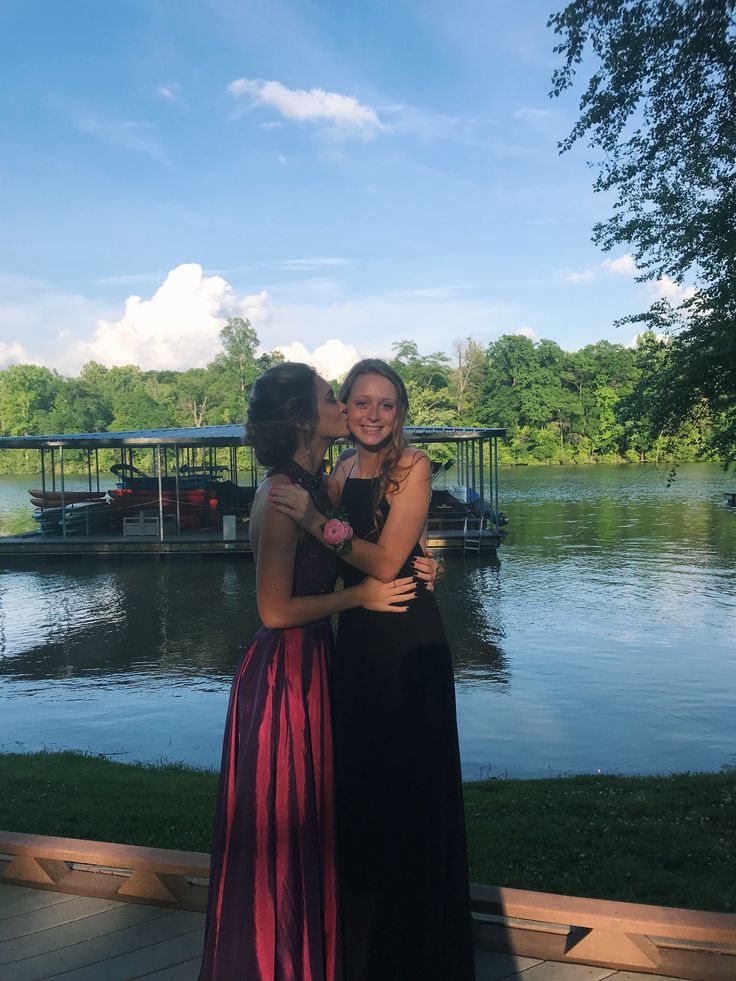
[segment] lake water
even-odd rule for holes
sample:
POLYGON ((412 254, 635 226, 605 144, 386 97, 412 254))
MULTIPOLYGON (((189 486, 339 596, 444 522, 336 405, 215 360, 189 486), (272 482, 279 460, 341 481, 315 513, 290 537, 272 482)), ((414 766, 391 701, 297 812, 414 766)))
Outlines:
MULTIPOLYGON (((724 506, 724 491, 734 489, 734 481, 714 465, 684 465, 668 490, 665 468, 630 466, 515 468, 501 471, 501 506, 511 522, 497 558, 447 557, 448 572, 437 592, 456 660, 457 698, 464 776, 469 779, 490 775, 532 776, 579 772, 663 773, 676 770, 716 770, 736 761, 736 510, 724 506)), ((0 751, 75 748, 127 760, 170 760, 217 767, 231 672, 239 650, 258 626, 252 560, 232 558, 77 560, 0 567, 0 751)), ((32 526, 27 491, 34 479, 0 477, 0 534, 32 526)))

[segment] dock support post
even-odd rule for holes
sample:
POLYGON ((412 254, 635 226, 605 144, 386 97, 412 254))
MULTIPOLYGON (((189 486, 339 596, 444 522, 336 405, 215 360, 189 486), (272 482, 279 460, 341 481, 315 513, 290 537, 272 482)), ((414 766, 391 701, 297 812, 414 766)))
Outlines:
POLYGON ((485 496, 484 491, 485 487, 484 470, 483 437, 480 437, 479 442, 479 487, 480 501, 481 531, 484 523, 485 505, 485 496))
POLYGON ((160 524, 159 535, 160 541, 163 542, 164 538, 164 524, 163 507, 162 484, 161 459, 161 449, 160 444, 157 444, 155 452, 156 456, 158 480, 159 504, 159 526, 160 524))
POLYGON ((179 450, 178 444, 175 444, 175 472, 176 494, 176 512, 177 534, 179 536, 181 535, 180 508, 179 470, 180 465, 179 450))
POLYGON ((493 437, 494 458, 495 480, 495 521, 498 526, 499 506, 498 470, 498 436, 493 437))
POLYGON ((60 465, 61 487, 61 513, 62 535, 65 540, 67 536, 67 533, 65 507, 65 482, 64 459, 64 449, 62 445, 60 448, 60 465))

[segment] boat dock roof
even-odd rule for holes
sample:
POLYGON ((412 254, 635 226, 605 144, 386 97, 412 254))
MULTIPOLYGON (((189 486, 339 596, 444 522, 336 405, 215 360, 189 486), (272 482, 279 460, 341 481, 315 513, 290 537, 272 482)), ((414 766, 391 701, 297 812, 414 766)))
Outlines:
MULTIPOLYGON (((0 449, 91 449, 156 446, 200 447, 205 446, 247 446, 248 442, 243 424, 199 427, 172 428, 129 431, 113 431, 0 437, 0 449)), ((404 431, 408 440, 413 443, 456 443, 482 439, 498 438, 507 432, 504 428, 406 426, 404 431)))
POLYGON ((158 446, 198 447, 205 446, 238 446, 247 445, 243 425, 223 425, 219 426, 156 429, 132 431, 112 431, 47 435, 34 435, 10 437, 0 437, 0 449, 83 449, 158 446))

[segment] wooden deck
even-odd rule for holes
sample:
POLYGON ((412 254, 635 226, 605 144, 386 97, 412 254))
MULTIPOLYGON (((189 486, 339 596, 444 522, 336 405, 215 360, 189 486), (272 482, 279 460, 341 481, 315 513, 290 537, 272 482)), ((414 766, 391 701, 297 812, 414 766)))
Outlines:
MULTIPOLYGON (((22 978, 120 978, 169 977, 175 979, 193 976, 201 946, 202 917, 206 906, 210 858, 208 854, 105 842, 0 831, 0 980, 17 981, 22 978), (92 961, 68 968, 66 957, 94 957, 92 961), (87 938, 84 931, 89 927, 99 931, 87 938), (123 973, 113 973, 119 961, 123 973)), ((509 977, 535 981, 601 981, 605 978, 673 978, 691 981, 732 981, 736 976, 736 914, 705 912, 542 893, 471 883, 471 902, 480 981, 509 977)))
MULTIPOLYGON (((10 885, 0 884, 0 977, 5 981, 109 981, 196 981, 203 939, 203 914, 10 885)), ((551 962, 529 957, 477 952, 477 981, 644 981, 674 981, 659 975, 618 972, 613 969, 551 962)))

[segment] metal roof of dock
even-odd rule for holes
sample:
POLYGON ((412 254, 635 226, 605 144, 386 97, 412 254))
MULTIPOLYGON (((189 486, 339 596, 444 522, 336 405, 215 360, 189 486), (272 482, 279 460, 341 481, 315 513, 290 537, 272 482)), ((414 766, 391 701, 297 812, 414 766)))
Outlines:
POLYGON ((411 442, 434 443, 468 441, 472 440, 498 438, 506 434, 506 428, 462 427, 445 427, 405 426, 404 433, 411 442))
POLYGON ((237 446, 246 445, 244 426, 240 424, 201 427, 171 428, 131 431, 118 431, 9 437, 0 437, 0 449, 86 449, 177 445, 181 447, 220 446, 237 446))
MULTIPOLYGON (((0 437, 0 449, 82 449, 160 446, 198 447, 207 446, 244 446, 248 444, 243 424, 202 427, 169 428, 133 431, 117 431, 0 437)), ((406 426, 404 431, 409 441, 423 443, 463 442, 472 440, 496 438, 505 435, 506 430, 502 428, 446 427, 428 427, 406 426)))

